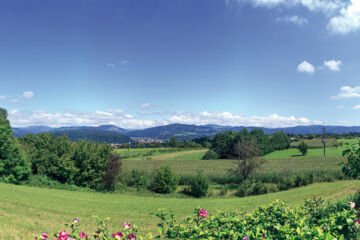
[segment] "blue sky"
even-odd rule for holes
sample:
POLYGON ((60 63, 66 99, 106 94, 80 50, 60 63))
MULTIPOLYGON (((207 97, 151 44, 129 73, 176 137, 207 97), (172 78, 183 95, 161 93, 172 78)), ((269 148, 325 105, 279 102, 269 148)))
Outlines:
POLYGON ((45 125, 56 126, 113 124, 126 128, 141 128, 173 123, 237 125, 277 127, 325 123, 333 125, 360 125, 360 54, 359 50, 360 34, 360 0, 341 1, 337 0, 181 0, 31 0, 2 0, 0 6, 0 106, 7 108, 13 126, 45 125))

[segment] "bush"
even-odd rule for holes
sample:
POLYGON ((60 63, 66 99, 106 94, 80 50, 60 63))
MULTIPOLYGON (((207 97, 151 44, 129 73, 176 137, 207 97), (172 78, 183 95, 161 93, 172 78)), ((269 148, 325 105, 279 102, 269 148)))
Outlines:
POLYGON ((205 160, 209 160, 218 159, 220 157, 219 154, 218 155, 215 151, 211 150, 208 150, 205 154, 202 159, 205 160))
POLYGON ((188 191, 185 193, 196 198, 205 197, 208 191, 209 185, 207 178, 206 178, 199 172, 197 175, 192 178, 188 191))
POLYGON ((178 180, 177 176, 173 173, 169 167, 161 167, 156 170, 153 179, 151 183, 151 190, 157 193, 164 193, 162 194, 170 193, 174 192, 176 189, 178 184, 178 180))
POLYGON ((121 176, 125 178, 122 182, 124 182, 127 186, 132 187, 134 187, 138 189, 144 188, 148 188, 150 185, 151 180, 147 172, 134 169, 130 172, 130 174, 123 176, 125 175, 121 176))

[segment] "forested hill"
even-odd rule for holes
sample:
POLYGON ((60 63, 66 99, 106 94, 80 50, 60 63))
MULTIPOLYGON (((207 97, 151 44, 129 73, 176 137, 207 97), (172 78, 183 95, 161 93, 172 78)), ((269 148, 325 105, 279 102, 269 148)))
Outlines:
POLYGON ((52 132, 54 135, 59 136, 67 135, 69 140, 73 141, 77 141, 82 139, 86 139, 90 141, 98 142, 117 143, 128 143, 132 140, 129 137, 123 134, 115 132, 101 130, 97 130, 93 129, 94 130, 70 130, 58 131, 52 132))
MULTIPOLYGON (((179 124, 171 124, 169 125, 161 126, 138 130, 124 129, 113 125, 91 126, 62 127, 58 128, 52 128, 45 126, 34 126, 23 128, 13 128, 14 134, 16 136, 22 136, 29 133, 36 134, 40 132, 51 132, 59 135, 68 134, 70 139, 75 140, 86 138, 90 140, 114 143, 124 143, 129 141, 129 137, 166 139, 170 139, 172 136, 176 136, 178 140, 188 140, 202 136, 213 136, 217 133, 227 131, 225 130, 238 131, 246 127, 250 131, 255 128, 260 128, 258 127, 230 126, 208 125, 199 126, 195 125, 179 124)), ((321 134, 323 126, 319 125, 312 125, 308 126, 301 126, 282 128, 267 128, 259 127, 267 134, 272 134, 279 131, 294 134, 321 134)), ((329 133, 339 134, 355 132, 360 134, 360 126, 326 126, 326 132, 329 133)))

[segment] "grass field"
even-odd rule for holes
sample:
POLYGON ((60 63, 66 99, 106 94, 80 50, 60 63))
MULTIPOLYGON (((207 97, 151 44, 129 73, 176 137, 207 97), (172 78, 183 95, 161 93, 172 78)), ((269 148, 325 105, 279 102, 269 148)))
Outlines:
MULTIPOLYGON (((219 160, 200 160, 207 150, 205 149, 201 149, 199 150, 190 150, 171 153, 162 154, 155 156, 148 157, 147 159, 137 158, 132 158, 124 159, 124 168, 129 170, 132 169, 151 171, 161 166, 168 166, 178 174, 184 175, 193 174, 200 170, 209 175, 216 174, 222 174, 226 173, 228 169, 233 168, 235 164, 234 160, 221 159, 219 160)), ((309 149, 307 156, 301 156, 299 150, 294 148, 273 152, 263 157, 267 159, 267 162, 257 172, 290 172, 306 170, 339 170, 342 168, 338 165, 343 159, 341 156, 342 149, 339 147, 336 149, 333 147, 327 149, 325 159, 323 156, 323 149, 309 149)))
POLYGON ((183 217, 191 214, 195 207, 200 206, 207 209, 210 213, 214 213, 217 209, 240 210, 250 210, 260 205, 267 204, 277 199, 281 199, 293 206, 300 204, 306 199, 316 196, 320 196, 330 200, 344 198, 353 193, 360 187, 360 181, 340 181, 332 183, 321 183, 281 192, 243 198, 207 198, 203 199, 181 198, 174 198, 158 196, 139 196, 132 194, 111 194, 84 192, 77 192, 12 185, 0 183, 0 239, 33 239, 35 234, 44 231, 50 233, 63 229, 63 224, 69 222, 75 217, 79 218, 84 229, 88 232, 95 229, 95 221, 91 216, 96 215, 100 217, 111 217, 112 222, 109 228, 113 231, 117 231, 123 221, 129 221, 140 226, 143 232, 155 232, 155 226, 157 219, 149 214, 160 208, 171 208, 179 216, 183 217))

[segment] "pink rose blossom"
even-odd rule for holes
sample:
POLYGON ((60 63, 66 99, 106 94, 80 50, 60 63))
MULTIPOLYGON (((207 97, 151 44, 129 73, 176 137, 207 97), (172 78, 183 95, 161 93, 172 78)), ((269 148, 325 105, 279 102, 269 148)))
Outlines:
POLYGON ((200 218, 205 218, 206 217, 208 213, 205 209, 201 209, 199 212, 198 216, 202 217, 200 218))
POLYGON ((354 209, 356 205, 355 202, 349 202, 350 206, 350 208, 354 209))
POLYGON ((79 235, 80 238, 82 239, 86 237, 87 239, 88 235, 83 232, 80 232, 79 235))
POLYGON ((42 236, 42 240, 44 240, 48 238, 48 234, 44 232, 40 235, 42 236))
POLYGON ((112 234, 112 237, 119 240, 120 239, 122 238, 123 234, 120 232, 112 234))
POLYGON ((132 233, 128 235, 128 239, 131 240, 135 240, 136 239, 136 235, 132 233))
POLYGON ((125 229, 129 229, 131 226, 131 224, 126 222, 123 223, 123 228, 125 229))
POLYGON ((356 222, 358 224, 360 224, 360 219, 357 219, 356 222))

